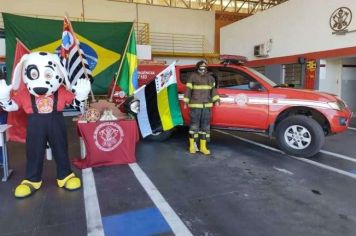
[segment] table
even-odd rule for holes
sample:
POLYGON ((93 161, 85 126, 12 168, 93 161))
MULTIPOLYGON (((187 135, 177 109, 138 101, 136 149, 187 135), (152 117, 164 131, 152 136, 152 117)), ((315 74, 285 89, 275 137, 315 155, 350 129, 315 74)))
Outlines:
POLYGON ((136 144, 139 139, 139 134, 136 120, 131 119, 129 120, 107 121, 100 121, 88 123, 77 123, 78 135, 82 138, 81 147, 81 152, 82 158, 74 160, 73 163, 76 167, 81 169, 91 167, 115 165, 116 164, 127 164, 136 162, 135 154, 136 144))
POLYGON ((14 170, 10 169, 9 170, 8 154, 7 149, 7 145, 6 132, 10 127, 11 129, 11 125, 3 124, 5 125, 0 125, 0 147, 2 147, 3 165, 2 163, 3 169, 3 176, 2 181, 5 182, 6 182, 14 170))

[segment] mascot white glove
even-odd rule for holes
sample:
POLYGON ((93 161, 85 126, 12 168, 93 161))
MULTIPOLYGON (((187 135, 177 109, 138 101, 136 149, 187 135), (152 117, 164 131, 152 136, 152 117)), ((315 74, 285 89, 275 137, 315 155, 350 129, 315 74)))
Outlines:
POLYGON ((7 85, 5 80, 0 80, 0 105, 3 109, 4 110, 9 112, 18 110, 18 105, 11 99, 10 98, 10 93, 13 87, 11 83, 11 85, 7 85))
POLYGON ((78 79, 77 83, 72 87, 72 90, 75 95, 75 99, 79 101, 84 101, 88 99, 89 92, 91 91, 91 85, 90 80, 84 79, 78 79))
POLYGON ((0 102, 4 103, 9 101, 10 99, 10 93, 12 89, 12 85, 7 85, 5 80, 0 80, 0 102))

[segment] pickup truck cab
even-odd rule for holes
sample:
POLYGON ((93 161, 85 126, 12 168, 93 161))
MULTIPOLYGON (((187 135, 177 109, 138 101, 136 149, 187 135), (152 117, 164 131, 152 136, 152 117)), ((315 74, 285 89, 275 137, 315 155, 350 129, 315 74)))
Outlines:
MULTIPOLYGON (((220 98, 220 106, 213 106, 211 124, 212 128, 246 131, 268 134, 271 138, 275 137, 279 146, 284 152, 292 155, 304 157, 311 157, 319 151, 324 143, 325 136, 339 133, 345 131, 348 127, 352 113, 344 102, 335 95, 315 91, 289 88, 283 85, 279 85, 272 81, 262 74, 255 70, 242 65, 228 64, 208 64, 208 70, 216 80, 216 88, 220 98)), ((189 109, 183 109, 183 96, 187 79, 194 70, 195 65, 176 66, 177 84, 181 110, 185 124, 189 126, 189 109)), ((139 84, 146 83, 154 78, 154 74, 159 73, 163 68, 159 66, 141 65, 139 69, 139 84)), ((156 139, 160 136, 167 136, 167 133, 156 134, 156 139)))

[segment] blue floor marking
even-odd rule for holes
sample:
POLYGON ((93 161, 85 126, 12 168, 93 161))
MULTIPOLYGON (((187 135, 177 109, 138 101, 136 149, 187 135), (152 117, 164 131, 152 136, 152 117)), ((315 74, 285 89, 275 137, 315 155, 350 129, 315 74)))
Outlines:
POLYGON ((146 208, 141 210, 131 211, 126 213, 104 217, 102 219, 105 236, 115 236, 119 235, 130 236, 138 236, 136 235, 145 236, 158 234, 172 232, 171 228, 165 220, 160 212, 155 206, 151 208, 146 208))
POLYGON ((352 170, 350 172, 354 174, 356 174, 356 169, 352 170))

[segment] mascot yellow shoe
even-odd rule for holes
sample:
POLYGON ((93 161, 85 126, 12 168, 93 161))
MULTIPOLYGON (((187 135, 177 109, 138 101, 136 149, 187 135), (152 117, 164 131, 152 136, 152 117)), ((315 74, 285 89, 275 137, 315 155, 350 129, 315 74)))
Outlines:
POLYGON ((77 177, 76 177, 74 173, 72 173, 63 179, 57 179, 57 183, 59 187, 64 188, 67 190, 76 190, 80 188, 81 188, 81 180, 77 177))
POLYGON ((27 197, 31 195, 35 192, 41 187, 42 183, 42 181, 38 182, 32 182, 27 180, 23 180, 20 185, 16 187, 15 192, 15 194, 14 194, 16 198, 23 198, 27 197))

